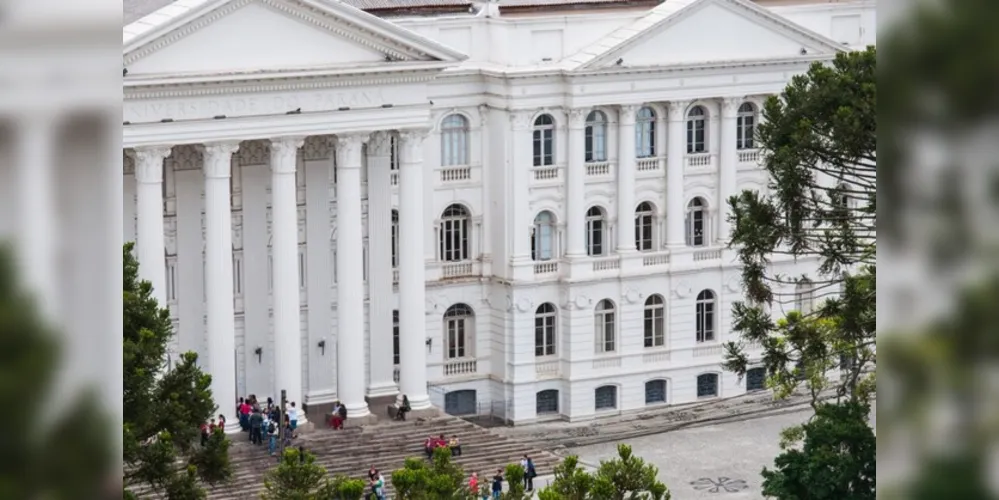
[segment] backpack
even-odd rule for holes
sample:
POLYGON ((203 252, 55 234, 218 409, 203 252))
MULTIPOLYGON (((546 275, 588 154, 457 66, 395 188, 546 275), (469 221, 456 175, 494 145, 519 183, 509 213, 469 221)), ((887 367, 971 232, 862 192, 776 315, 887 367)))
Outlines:
POLYGON ((270 422, 269 426, 268 427, 268 433, 274 433, 276 430, 276 426, 274 422, 270 422))

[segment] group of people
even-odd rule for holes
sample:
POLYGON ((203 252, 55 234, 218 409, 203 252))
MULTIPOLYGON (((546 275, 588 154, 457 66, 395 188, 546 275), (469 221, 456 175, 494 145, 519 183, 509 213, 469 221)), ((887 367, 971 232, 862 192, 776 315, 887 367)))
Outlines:
MULTIPOLYGON (((257 445, 263 445, 266 436, 269 454, 273 456, 277 453, 279 441, 281 437, 280 429, 281 411, 280 405, 276 404, 272 398, 267 398, 265 406, 261 404, 254 394, 246 398, 239 398, 237 409, 241 431, 248 432, 250 443, 257 445)), ((284 411, 285 422, 284 433, 285 446, 289 446, 293 438, 297 437, 295 433, 297 426, 297 409, 294 402, 289 402, 284 411)))
POLYGON ((223 414, 219 414, 218 419, 214 418, 210 419, 210 422, 202 423, 200 430, 201 432, 201 446, 207 446, 210 436, 217 430, 224 432, 225 428, 226 419, 223 414))
MULTIPOLYGON (((523 479, 524 488, 526 492, 532 492, 534 489, 533 480, 537 475, 536 469, 532 459, 526 453, 521 460, 521 466, 525 472, 523 479)), ((500 498, 502 493, 502 487, 504 479, 504 472, 501 467, 491 479, 491 494, 494 499, 500 498)), ((478 474, 473 472, 469 479, 468 485, 469 491, 475 492, 479 491, 479 481, 478 474)), ((484 495, 483 500, 488 499, 484 495)))
POLYGON ((434 451, 438 448, 449 448, 452 456, 461 456, 462 450, 459 438, 455 435, 452 436, 450 440, 446 440, 444 434, 440 434, 439 437, 428 436, 424 443, 424 450, 428 458, 432 458, 434 451))

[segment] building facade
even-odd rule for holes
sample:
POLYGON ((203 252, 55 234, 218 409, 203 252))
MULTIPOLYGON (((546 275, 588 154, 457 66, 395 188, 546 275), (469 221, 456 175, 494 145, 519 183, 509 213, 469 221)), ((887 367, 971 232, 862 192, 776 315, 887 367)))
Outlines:
MULTIPOLYGON (((142 274, 169 308, 177 331, 174 352, 196 351, 210 373, 220 407, 242 395, 287 395, 315 409, 341 399, 355 417, 379 410, 367 403, 405 393, 416 409, 436 405, 456 414, 491 414, 519 424, 550 418, 583 419, 649 407, 737 395, 760 385, 759 371, 742 380, 721 370, 722 343, 733 339, 730 306, 742 297, 739 266, 726 244, 729 230, 724 200, 744 189, 768 190, 753 135, 763 102, 813 63, 874 42, 874 2, 703 0, 569 2, 430 0, 399 3, 379 0, 182 0, 165 4, 126 2, 123 152, 125 241, 135 241, 142 274)), ((774 259, 776 272, 807 275, 815 263, 774 259)), ((813 298, 804 290, 787 290, 803 308, 813 298)))

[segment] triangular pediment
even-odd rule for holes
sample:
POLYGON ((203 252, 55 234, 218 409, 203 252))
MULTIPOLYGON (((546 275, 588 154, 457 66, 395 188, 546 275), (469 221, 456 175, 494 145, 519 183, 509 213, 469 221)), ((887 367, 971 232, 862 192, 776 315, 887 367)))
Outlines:
POLYGON ((342 3, 324 0, 181 0, 124 28, 124 63, 129 75, 201 75, 384 66, 394 63, 443 63, 461 61, 464 55, 394 24, 342 3))
POLYGON ((832 54, 842 49, 833 41, 804 28, 746 0, 666 0, 664 3, 633 24, 617 31, 571 58, 575 70, 589 70, 615 66, 632 67, 682 65, 728 61, 745 61, 797 57, 805 55, 832 54))

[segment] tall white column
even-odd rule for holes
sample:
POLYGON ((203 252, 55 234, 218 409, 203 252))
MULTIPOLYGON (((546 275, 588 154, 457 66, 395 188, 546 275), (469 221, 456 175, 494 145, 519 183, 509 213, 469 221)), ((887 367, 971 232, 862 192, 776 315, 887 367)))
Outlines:
POLYGON ((50 116, 44 114, 37 116, 21 117, 23 125, 19 139, 18 178, 17 192, 19 212, 18 251, 17 259, 25 276, 25 280, 37 298, 37 304, 50 321, 56 321, 59 310, 56 276, 57 223, 58 219, 56 212, 57 202, 53 158, 55 128, 50 116))
MULTIPOLYGON (((221 413, 231 414, 237 401, 236 380, 232 245, 232 225, 230 181, 232 156, 239 148, 239 142, 207 143, 204 148, 205 202, 205 280, 208 347, 208 370, 212 378, 211 387, 214 399, 221 413)), ((239 432, 239 426, 226 426, 227 432, 239 432)))
POLYGON ((400 135, 399 199, 400 203, 399 223, 401 252, 399 264, 400 344, 400 392, 407 396, 413 409, 425 409, 431 407, 427 387, 426 361, 425 264, 423 253, 419 251, 423 246, 424 207, 422 150, 426 131, 403 131, 400 135))
POLYGON ((686 145, 684 116, 689 103, 685 101, 669 102, 668 127, 667 189, 667 245, 671 248, 677 248, 685 246, 684 230, 685 212, 684 187, 685 150, 686 145))
POLYGON ((271 186, 273 305, 274 345, 276 366, 274 395, 279 395, 282 389, 286 391, 287 401, 296 403, 299 423, 303 423, 305 416, 302 410, 302 358, 301 309, 299 287, 298 256, 298 220, 296 186, 297 151, 304 143, 304 137, 286 137, 271 140, 270 149, 271 186))
POLYGON ((135 148, 135 169, 138 225, 137 230, 137 256, 139 264, 139 274, 141 278, 150 282, 153 288, 152 292, 161 307, 166 307, 166 282, 165 243, 163 213, 163 161, 172 153, 169 146, 135 148))
POLYGON ((585 178, 586 174, 585 157, 585 139, 584 135, 585 125, 585 119, 589 110, 585 109, 571 109, 568 114, 568 163, 566 167, 567 184, 566 207, 567 257, 581 257, 586 255, 585 240, 586 223, 585 178))
POLYGON ((727 219, 728 209, 728 198, 736 194, 736 178, 737 160, 736 155, 737 111, 743 100, 739 98, 727 98, 722 100, 721 128, 720 132, 719 179, 719 200, 717 208, 718 219, 717 224, 717 236, 719 244, 727 244, 730 234, 730 225, 727 219))
POLYGON ((362 417, 370 414, 365 398, 364 328, 363 313, 364 307, 363 256, 361 193, 362 146, 367 138, 366 133, 337 136, 336 148, 337 160, 336 204, 337 208, 336 264, 337 268, 337 389, 339 398, 347 408, 350 416, 362 417))
POLYGON ((617 198, 618 202, 617 249, 619 253, 627 253, 636 251, 635 230, 635 127, 635 116, 639 106, 624 105, 619 107, 618 160, 618 187, 617 198))
POLYGON ((369 302, 369 380, 368 395, 375 397, 397 394, 397 386, 393 379, 393 361, 392 308, 391 302, 383 299, 392 296, 393 288, 391 217, 392 202, 390 180, 391 142, 392 136, 390 132, 380 131, 372 134, 367 147, 368 212, 369 268, 368 281, 369 297, 375 298, 369 302))

